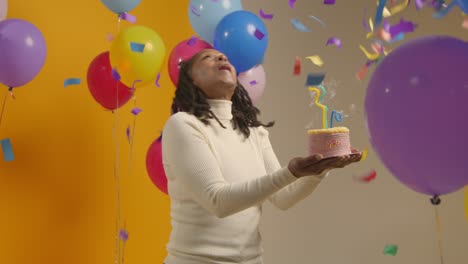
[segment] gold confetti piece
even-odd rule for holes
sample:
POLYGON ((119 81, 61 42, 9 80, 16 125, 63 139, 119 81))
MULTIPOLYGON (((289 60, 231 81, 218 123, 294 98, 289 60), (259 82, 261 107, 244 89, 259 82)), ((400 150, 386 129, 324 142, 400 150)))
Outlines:
POLYGON ((373 22, 371 16, 369 19, 369 26, 371 30, 372 33, 374 29, 374 27, 373 22))
POLYGON ((402 11, 408 6, 409 0, 404 0, 404 2, 402 2, 402 3, 395 6, 390 9, 390 13, 393 15, 402 11))
POLYGON ((313 55, 315 56, 309 56, 305 58, 308 59, 313 63, 318 66, 322 66, 324 63, 322 59, 317 55, 313 55))
POLYGON ((360 161, 365 161, 367 159, 368 153, 368 149, 364 149, 362 152, 361 158, 360 161))
POLYGON ((379 59, 377 58, 381 55, 378 53, 371 54, 361 45, 359 45, 360 48, 368 59, 370 60, 374 60, 379 59))
POLYGON ((385 7, 383 11, 383 17, 386 18, 392 16, 392 13, 385 7))
POLYGON ((374 33, 373 32, 369 32, 366 36, 366 39, 369 39, 373 37, 374 33))

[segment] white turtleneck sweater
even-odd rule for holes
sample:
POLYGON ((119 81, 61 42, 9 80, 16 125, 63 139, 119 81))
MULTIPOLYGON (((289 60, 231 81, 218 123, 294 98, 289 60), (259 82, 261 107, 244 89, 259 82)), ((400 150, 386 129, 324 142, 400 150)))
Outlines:
POLYGON ((167 248, 168 254, 165 260, 165 264, 229 264, 233 263, 254 264, 263 264, 262 256, 261 237, 259 233, 259 224, 263 202, 267 200, 282 210, 286 210, 313 192, 323 176, 309 176, 298 179, 285 167, 281 167, 271 146, 267 130, 262 127, 250 128, 251 135, 246 139, 238 129, 234 130, 232 124, 232 102, 227 100, 208 100, 212 111, 227 129, 222 128, 215 119, 210 119, 210 125, 205 125, 195 116, 185 112, 179 112, 170 117, 164 127, 162 145, 163 162, 168 182, 168 191, 171 203, 171 221, 172 229, 167 248))

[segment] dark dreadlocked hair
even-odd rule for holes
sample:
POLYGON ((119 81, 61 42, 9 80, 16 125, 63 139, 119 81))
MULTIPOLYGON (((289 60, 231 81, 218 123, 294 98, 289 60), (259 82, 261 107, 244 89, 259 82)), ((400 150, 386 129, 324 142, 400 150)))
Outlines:
MULTIPOLYGON (((190 59, 180 63, 180 71, 178 83, 174 99, 172 105, 172 114, 179 112, 188 112, 194 115, 207 126, 209 123, 208 119, 214 119, 219 123, 221 127, 226 128, 220 121, 216 115, 210 110, 210 106, 207 101, 207 98, 203 91, 193 83, 190 72, 194 62, 200 53, 198 53, 190 59)), ((260 113, 259 109, 253 105, 250 97, 244 87, 237 81, 237 86, 231 99, 232 103, 233 127, 235 129, 239 128, 247 139, 250 135, 249 127, 257 127, 261 126, 266 127, 270 127, 274 125, 274 121, 264 124, 258 121, 257 117, 260 113)))

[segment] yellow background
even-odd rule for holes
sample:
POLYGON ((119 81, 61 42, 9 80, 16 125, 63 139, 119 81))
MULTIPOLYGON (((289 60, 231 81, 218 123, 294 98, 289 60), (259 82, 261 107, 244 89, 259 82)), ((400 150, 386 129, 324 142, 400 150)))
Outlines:
MULTIPOLYGON (((90 62, 99 54, 109 49, 110 45, 105 36, 109 32, 117 34, 117 17, 98 0, 59 1, 55 0, 9 0, 8 18, 20 18, 30 21, 40 29, 45 38, 48 50, 45 66, 36 78, 26 86, 15 89, 16 100, 9 100, 0 132, 0 138, 10 137, 16 158, 13 162, 0 161, 0 263, 16 264, 21 263, 73 264, 96 263, 113 263, 116 208, 116 191, 113 168, 115 154, 112 133, 114 118, 112 113, 104 110, 94 100, 87 89, 86 74, 90 62), (64 78, 82 78, 82 85, 63 88, 64 78)), ((169 218, 169 199, 152 184, 146 172, 145 162, 146 152, 152 141, 158 137, 165 121, 169 117, 174 88, 167 73, 167 57, 174 46, 182 40, 190 37, 193 33, 188 20, 187 9, 188 1, 155 1, 145 0, 131 13, 137 16, 137 24, 147 26, 159 33, 166 45, 166 57, 163 64, 159 89, 153 85, 137 90, 136 105, 144 110, 137 118, 132 167, 129 174, 129 147, 124 130, 134 120, 130 112, 133 107, 133 100, 121 109, 118 136, 120 140, 120 172, 122 191, 122 220, 126 220, 126 227, 129 233, 125 257, 125 263, 161 263, 166 253, 165 247, 170 229, 169 218)), ((122 20, 122 28, 131 24, 122 20)), ((6 88, 1 86, 2 95, 6 92, 6 88)))

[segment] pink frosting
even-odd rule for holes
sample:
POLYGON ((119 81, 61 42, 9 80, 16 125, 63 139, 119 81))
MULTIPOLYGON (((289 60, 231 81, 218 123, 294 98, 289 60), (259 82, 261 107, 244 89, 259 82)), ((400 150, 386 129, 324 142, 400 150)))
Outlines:
POLYGON ((349 133, 323 133, 319 134, 309 134, 309 140, 308 151, 310 155, 318 154, 322 154, 324 158, 338 156, 347 155, 351 154, 351 147, 349 137, 349 133))

